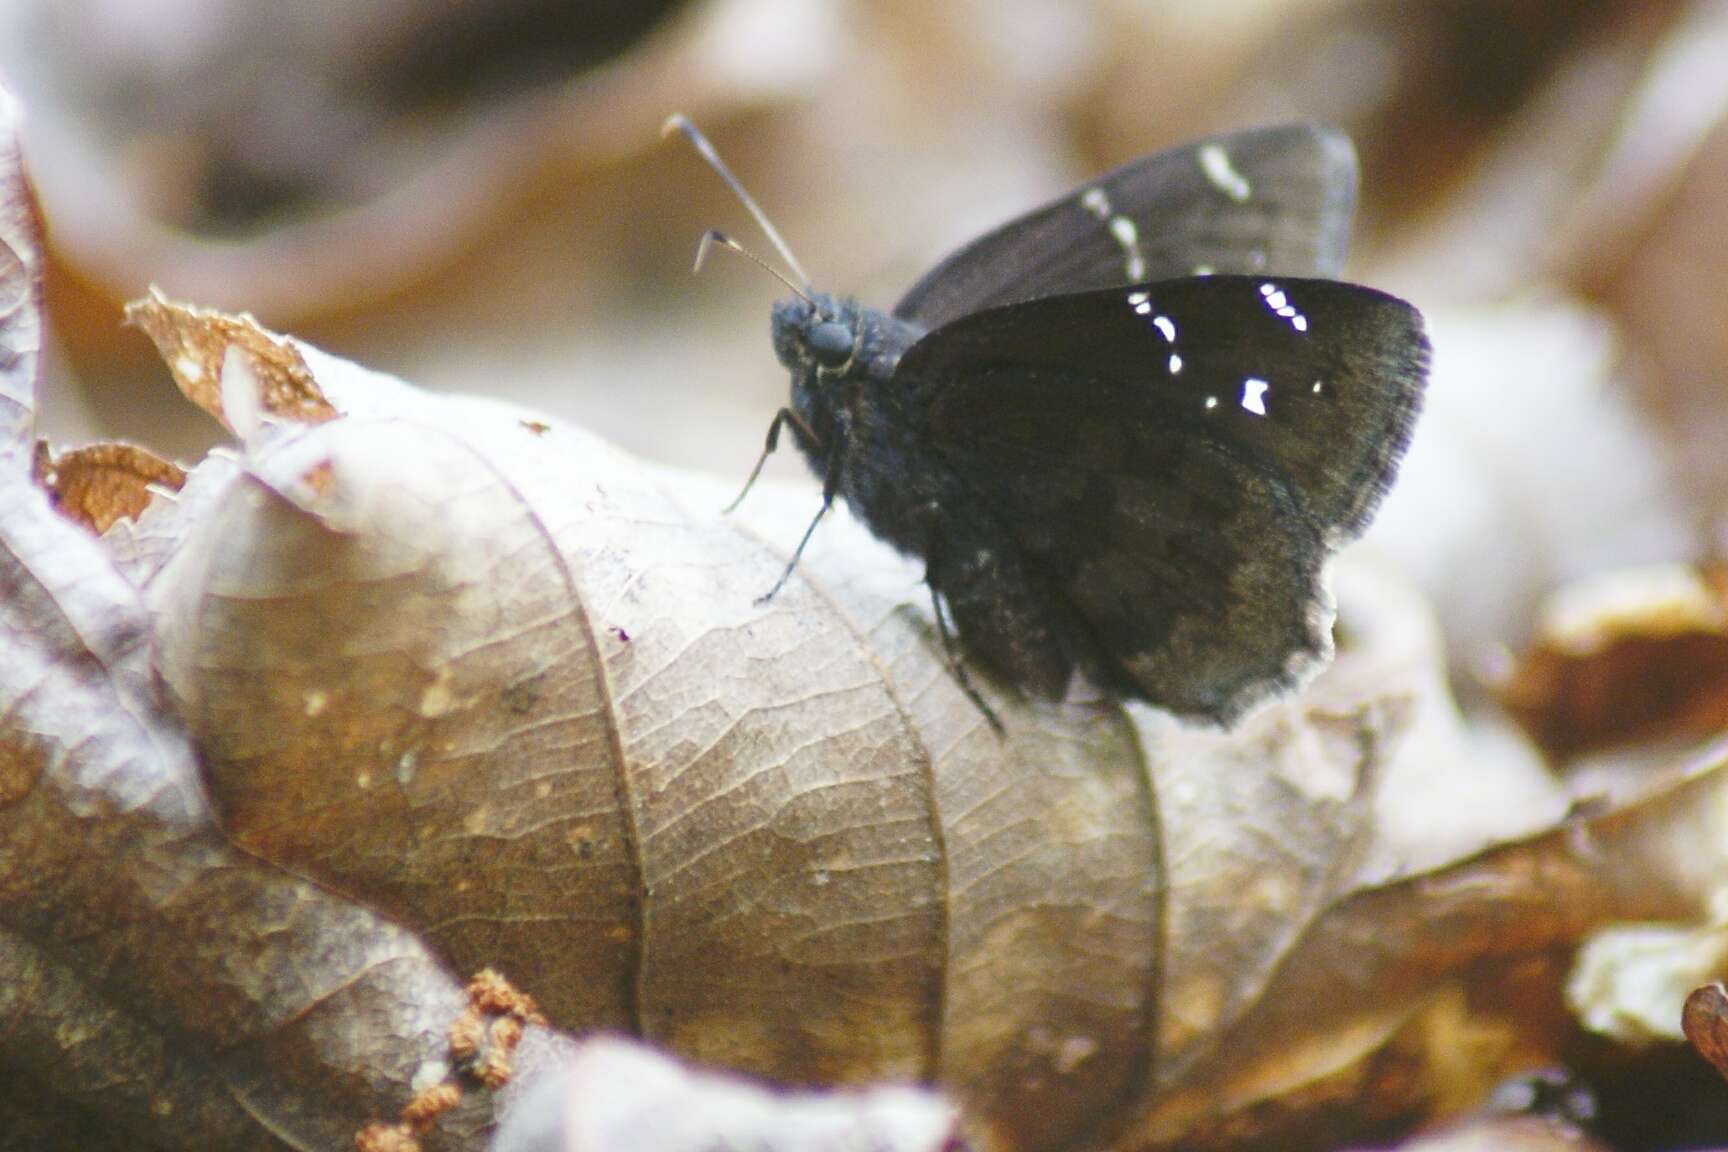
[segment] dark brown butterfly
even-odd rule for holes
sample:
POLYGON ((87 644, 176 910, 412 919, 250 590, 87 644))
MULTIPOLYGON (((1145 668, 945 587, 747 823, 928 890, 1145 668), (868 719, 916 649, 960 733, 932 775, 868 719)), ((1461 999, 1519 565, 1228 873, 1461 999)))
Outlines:
MULTIPOLYGON (((889 314, 814 290, 777 234, 696 130, 677 116, 667 126, 684 132, 750 208, 798 278, 773 313, 773 347, 792 375, 791 402, 771 424, 764 460, 786 427, 824 484, 822 513, 838 495, 877 536, 924 563, 937 622, 961 680, 972 691, 955 645, 1031 695, 1061 698, 1077 669, 1111 691, 1224 725, 1266 698, 1299 685, 1330 656, 1333 606, 1322 576, 1328 556, 1361 533, 1393 480, 1420 408, 1430 355, 1421 315, 1408 304, 1370 288, 1339 282, 1355 198, 1357 163, 1348 139, 1317 124, 1286 125, 1217 137, 1137 160, 972 242, 933 268, 889 314)), ((795 570, 801 544, 771 597, 795 570)))

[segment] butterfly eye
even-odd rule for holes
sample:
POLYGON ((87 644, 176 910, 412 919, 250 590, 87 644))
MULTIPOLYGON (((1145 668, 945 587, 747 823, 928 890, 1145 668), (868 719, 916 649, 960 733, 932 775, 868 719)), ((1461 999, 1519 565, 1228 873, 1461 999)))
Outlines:
POLYGON ((852 357, 853 335, 849 328, 837 322, 825 321, 811 328, 806 338, 807 347, 820 365, 829 368, 840 368, 852 357))

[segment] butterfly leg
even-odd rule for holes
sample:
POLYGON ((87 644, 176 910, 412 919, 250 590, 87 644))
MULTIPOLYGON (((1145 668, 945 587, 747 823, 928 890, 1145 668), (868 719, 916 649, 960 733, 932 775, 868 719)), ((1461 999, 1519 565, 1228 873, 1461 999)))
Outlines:
POLYGON ((791 423, 799 434, 812 444, 820 444, 819 440, 803 419, 791 408, 783 407, 777 413, 770 425, 763 451, 756 462, 738 496, 722 510, 722 515, 729 515, 740 505, 759 477, 768 459, 777 449, 778 441, 783 425, 791 423))
POLYGON ((973 684, 962 653, 951 630, 940 592, 933 583, 929 583, 928 576, 926 581, 930 588, 933 613, 949 670, 964 693, 983 716, 999 739, 1006 735, 1005 728, 995 711, 984 699, 973 684))
MULTIPOLYGON (((843 450, 837 449, 830 453, 824 481, 822 504, 809 525, 781 575, 767 593, 757 599, 755 603, 759 606, 772 600, 786 584, 797 567, 803 553, 818 526, 831 507, 837 493, 845 454, 843 450)), ((783 409, 782 413, 790 416, 797 426, 803 423, 788 409, 783 409)))

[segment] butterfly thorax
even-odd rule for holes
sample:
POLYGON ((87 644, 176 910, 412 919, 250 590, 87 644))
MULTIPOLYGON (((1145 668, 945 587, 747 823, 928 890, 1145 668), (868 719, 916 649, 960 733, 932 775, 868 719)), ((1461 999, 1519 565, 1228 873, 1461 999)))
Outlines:
POLYGON ((925 398, 895 379, 895 369, 904 353, 923 335, 923 328, 848 300, 817 293, 812 304, 796 298, 777 303, 772 319, 776 355, 791 373, 791 407, 816 439, 795 430, 795 440, 817 476, 826 479, 833 467, 838 494, 880 535, 902 551, 920 555, 927 551, 930 532, 951 480, 927 451, 925 398))
POLYGON ((873 405, 892 401, 888 385, 899 358, 919 334, 918 330, 883 313, 828 294, 815 294, 812 303, 796 298, 777 302, 772 317, 773 341, 778 358, 791 374, 791 407, 803 423, 795 439, 818 476, 825 476, 834 451, 844 453, 861 420, 873 405), (814 433, 814 443, 804 432, 814 433))

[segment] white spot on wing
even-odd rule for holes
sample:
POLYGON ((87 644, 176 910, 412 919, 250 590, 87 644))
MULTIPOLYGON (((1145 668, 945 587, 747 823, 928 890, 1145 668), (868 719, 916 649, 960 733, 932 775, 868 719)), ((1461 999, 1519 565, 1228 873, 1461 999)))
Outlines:
POLYGON ((1172 353, 1169 358, 1168 364, 1169 372, 1173 375, 1178 374, 1182 371, 1183 365, 1183 361, 1180 355, 1172 353))
POLYGON ((1260 285, 1259 290, 1267 307, 1279 317, 1288 321, 1297 332, 1307 332, 1308 320, 1289 300, 1288 296, 1273 283, 1267 282, 1260 285))
POLYGON ((1128 280, 1143 280, 1146 271, 1144 259, 1139 247, 1138 231, 1134 221, 1125 216, 1117 215, 1110 218, 1109 225, 1112 235, 1125 253, 1125 269, 1128 280))
POLYGON ((1252 194, 1252 188, 1247 179, 1233 167, 1230 157, 1223 147, 1217 144, 1207 144, 1198 149, 1198 161, 1203 173, 1212 185, 1231 199, 1239 203, 1247 201, 1252 194))
MULTIPOLYGON (((1127 216, 1115 214, 1107 193, 1102 188, 1093 187, 1080 194, 1079 203, 1100 221, 1105 221, 1115 241, 1124 253, 1126 278, 1132 282, 1145 279, 1146 265, 1139 244, 1138 230, 1134 221, 1127 216)), ((1138 304, 1132 296, 1129 303, 1138 304)))
POLYGON ((1158 315, 1153 320, 1154 325, 1164 337, 1167 342, 1174 343, 1176 339, 1176 328, 1174 323, 1168 316, 1158 315))
POLYGON ((1204 405, 1207 410, 1211 410, 1217 407, 1219 402, 1217 396, 1206 396, 1204 405))
POLYGON ((1265 416, 1267 412, 1264 403, 1264 398, 1269 388, 1269 384, 1263 380, 1255 378, 1249 378, 1244 381, 1241 405, 1244 409, 1256 415, 1265 416))

